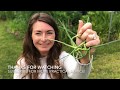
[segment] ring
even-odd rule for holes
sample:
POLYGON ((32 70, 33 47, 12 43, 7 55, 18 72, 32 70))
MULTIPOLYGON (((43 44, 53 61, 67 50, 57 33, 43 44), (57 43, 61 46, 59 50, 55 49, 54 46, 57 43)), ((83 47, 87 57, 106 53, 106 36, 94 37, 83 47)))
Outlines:
POLYGON ((93 40, 97 39, 97 35, 96 34, 92 34, 93 38, 93 40))
POLYGON ((89 35, 91 39, 95 40, 96 38, 97 40, 97 35, 95 34, 91 34, 93 35, 89 35))

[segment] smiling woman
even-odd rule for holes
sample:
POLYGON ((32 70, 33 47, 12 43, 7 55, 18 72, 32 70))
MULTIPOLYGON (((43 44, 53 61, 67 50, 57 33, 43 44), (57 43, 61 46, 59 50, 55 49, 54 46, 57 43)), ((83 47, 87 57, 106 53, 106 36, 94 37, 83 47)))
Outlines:
POLYGON ((34 46, 36 47, 39 52, 40 52, 41 56, 46 56, 47 55, 49 51, 52 47, 54 44, 54 42, 49 40, 47 40, 47 38, 51 39, 55 39, 55 33, 53 28, 48 24, 42 21, 36 21, 38 22, 34 23, 32 33, 33 31, 32 36, 32 38, 34 46))
MULTIPOLYGON (((89 74, 90 74, 92 61, 93 57, 93 52, 92 52, 94 48, 92 48, 90 54, 91 54, 91 58, 86 54, 84 57, 79 60, 76 60, 76 58, 70 54, 65 51, 62 51, 62 43, 57 42, 55 41, 59 41, 59 31, 56 23, 52 17, 45 13, 35 13, 30 19, 27 32, 26 33, 24 40, 23 47, 23 51, 20 57, 17 62, 14 72, 14 79, 84 79, 88 78, 89 74), (32 66, 34 66, 34 68, 29 68, 32 66)), ((88 47, 98 45, 100 42, 99 37, 96 32, 92 30, 92 24, 88 23, 84 24, 81 20, 79 22, 77 35, 80 35, 80 38, 76 37, 76 45, 78 45, 78 46, 84 41, 86 42, 86 46, 88 47), (92 35, 95 34, 97 38, 93 39, 88 36, 92 35)))

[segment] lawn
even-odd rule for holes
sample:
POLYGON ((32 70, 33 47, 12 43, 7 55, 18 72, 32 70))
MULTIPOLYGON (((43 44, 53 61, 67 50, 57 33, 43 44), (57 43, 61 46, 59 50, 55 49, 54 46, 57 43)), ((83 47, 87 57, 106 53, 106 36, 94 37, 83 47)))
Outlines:
POLYGON ((8 66, 14 66, 16 62, 16 61, 20 54, 22 49, 22 40, 19 40, 15 38, 15 36, 7 32, 7 22, 5 25, 5 22, 0 22, 0 30, 1 28, 0 33, 0 79, 12 79, 13 77, 13 73, 8 72, 9 68, 8 70, 8 66))

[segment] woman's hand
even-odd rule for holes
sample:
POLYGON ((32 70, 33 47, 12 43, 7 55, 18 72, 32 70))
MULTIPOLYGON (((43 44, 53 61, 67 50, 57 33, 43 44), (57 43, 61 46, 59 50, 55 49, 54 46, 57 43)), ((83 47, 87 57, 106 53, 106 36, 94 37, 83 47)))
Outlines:
MULTIPOLYGON (((84 24, 82 20, 79 20, 78 30, 77 33, 78 37, 76 39, 76 43, 78 46, 81 42, 86 41, 86 46, 89 47, 94 46, 100 44, 100 41, 99 36, 98 36, 96 31, 92 30, 92 25, 93 24, 89 23, 84 24)), ((88 63, 89 61, 89 55, 87 55, 81 59, 80 62, 83 63, 88 63)), ((90 51, 91 56, 95 51, 95 48, 92 48, 90 51)))

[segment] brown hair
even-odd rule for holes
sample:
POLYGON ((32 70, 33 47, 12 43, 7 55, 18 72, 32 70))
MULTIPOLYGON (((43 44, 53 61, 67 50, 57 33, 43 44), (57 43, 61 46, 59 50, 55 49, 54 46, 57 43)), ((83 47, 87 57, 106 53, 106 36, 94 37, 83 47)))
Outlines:
MULTIPOLYGON (((54 28, 55 32, 55 39, 58 40, 59 34, 58 35, 59 31, 56 23, 52 17, 45 13, 35 13, 30 19, 28 26, 28 27, 24 40, 23 46, 23 50, 22 57, 26 58, 25 59, 25 61, 27 65, 31 65, 40 66, 40 58, 41 56, 39 52, 34 45, 32 39, 31 34, 32 36, 32 27, 34 23, 38 21, 42 21, 48 24, 54 28)), ((57 42, 55 42, 53 46, 50 50, 47 57, 47 65, 56 66, 57 64, 57 66, 61 65, 59 63, 59 55, 61 54, 62 48, 62 44, 57 42)), ((59 73, 57 72, 55 73, 54 71, 53 73, 48 70, 48 75, 49 73, 50 78, 58 79, 62 79, 63 78, 63 74, 59 71, 59 73)), ((28 73, 31 79, 38 79, 38 72, 34 73, 28 73)), ((36 69, 37 71, 37 68, 36 69)))

